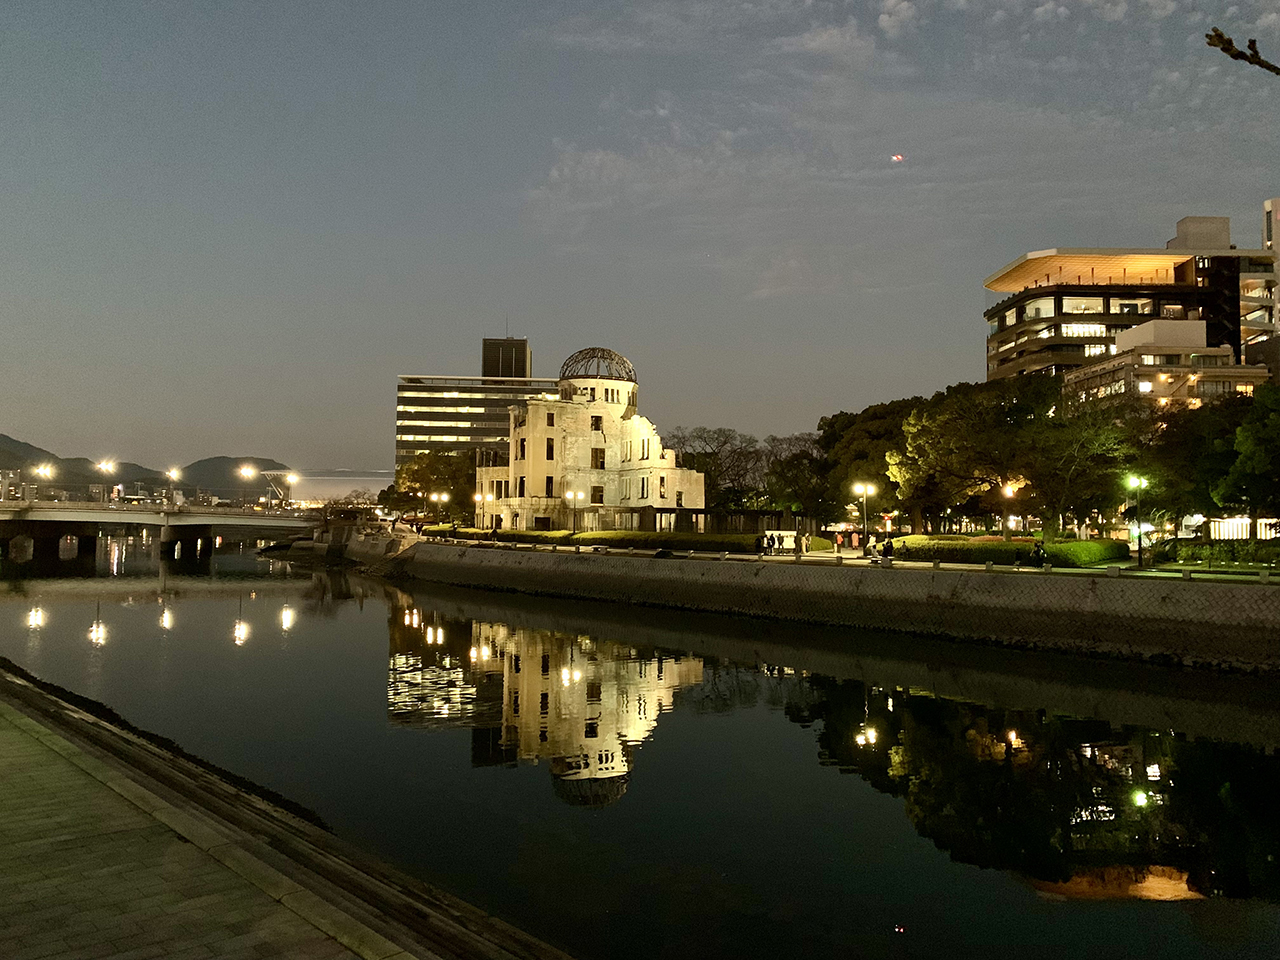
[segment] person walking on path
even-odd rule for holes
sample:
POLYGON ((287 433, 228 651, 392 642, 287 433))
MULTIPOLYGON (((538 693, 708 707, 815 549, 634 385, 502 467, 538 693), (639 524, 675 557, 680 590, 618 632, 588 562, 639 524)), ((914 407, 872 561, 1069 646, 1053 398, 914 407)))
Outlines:
POLYGON ((837 532, 834 538, 834 547, 836 556, 840 556, 843 542, 843 533, 837 532))

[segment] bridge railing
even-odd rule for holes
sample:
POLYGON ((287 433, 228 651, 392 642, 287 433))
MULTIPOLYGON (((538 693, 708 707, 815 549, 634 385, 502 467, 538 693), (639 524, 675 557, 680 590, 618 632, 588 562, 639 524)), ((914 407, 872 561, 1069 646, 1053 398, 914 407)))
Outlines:
POLYGON ((319 519, 313 511, 305 510, 277 509, 265 510, 252 507, 236 507, 157 504, 126 504, 80 501, 39 501, 1 500, 0 511, 27 512, 45 510, 65 510, 104 512, 111 515, 130 514, 193 514, 217 517, 275 517, 293 519, 319 519))

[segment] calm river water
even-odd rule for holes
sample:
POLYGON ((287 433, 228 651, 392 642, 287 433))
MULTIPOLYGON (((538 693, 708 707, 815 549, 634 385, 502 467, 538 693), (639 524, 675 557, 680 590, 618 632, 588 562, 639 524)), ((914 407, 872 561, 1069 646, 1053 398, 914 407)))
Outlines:
POLYGON ((41 677, 108 704, 136 724, 316 810, 338 834, 587 960, 675 957, 1280 957, 1280 710, 1275 683, 1244 677, 1223 679, 866 634, 427 588, 409 591, 344 575, 317 575, 256 558, 252 545, 224 544, 202 575, 170 576, 141 541, 101 540, 96 576, 0 584, 0 653, 41 677))

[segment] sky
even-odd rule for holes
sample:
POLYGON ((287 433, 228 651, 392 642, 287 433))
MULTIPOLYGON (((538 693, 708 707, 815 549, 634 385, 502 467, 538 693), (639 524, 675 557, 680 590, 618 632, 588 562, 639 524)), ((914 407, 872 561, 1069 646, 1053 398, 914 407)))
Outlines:
POLYGON ((1211 25, 1280 59, 1280 0, 1243 2, 1208 13, 1184 0, 676 0, 471 0, 467 2, 7 3, 0 7, 0 430, 64 456, 107 456, 161 466, 217 455, 274 457, 296 467, 388 468, 393 461, 397 374, 478 375, 482 336, 530 337, 536 376, 555 376, 564 357, 586 345, 617 349, 637 367, 643 412, 660 427, 726 426, 761 436, 813 430, 821 416, 984 377, 986 277, 1026 251, 1058 246, 1163 246, 1182 215, 1231 215, 1237 245, 1258 246, 1262 200, 1280 193, 1280 79, 1204 46, 1211 25))

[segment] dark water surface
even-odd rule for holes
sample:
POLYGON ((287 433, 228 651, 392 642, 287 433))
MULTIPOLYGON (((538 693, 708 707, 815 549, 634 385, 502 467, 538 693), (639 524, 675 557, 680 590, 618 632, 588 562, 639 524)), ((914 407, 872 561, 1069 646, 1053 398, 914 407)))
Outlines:
POLYGON ((1273 681, 1210 677, 888 637, 433 589, 405 591, 357 578, 299 573, 229 543, 215 555, 211 575, 170 577, 143 545, 127 541, 120 562, 98 564, 99 578, 13 582, 0 589, 0 653, 45 679, 107 703, 136 724, 315 809, 340 835, 582 957, 1280 957, 1280 710, 1273 681))

